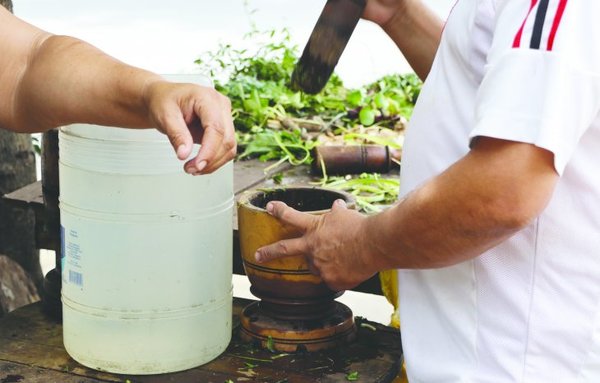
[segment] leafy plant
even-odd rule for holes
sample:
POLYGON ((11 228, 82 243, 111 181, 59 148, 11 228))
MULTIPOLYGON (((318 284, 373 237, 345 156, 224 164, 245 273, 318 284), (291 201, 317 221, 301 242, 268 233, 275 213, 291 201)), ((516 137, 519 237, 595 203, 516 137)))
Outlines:
POLYGON ((240 151, 239 159, 256 157, 262 160, 282 160, 297 165, 311 162, 310 149, 324 141, 323 137, 342 137, 342 141, 355 143, 365 141, 376 143, 376 135, 360 136, 360 130, 366 127, 375 127, 398 135, 411 113, 420 89, 420 82, 414 74, 385 76, 377 81, 358 89, 345 88, 340 78, 334 73, 321 93, 313 96, 289 89, 291 75, 298 57, 298 48, 292 44, 288 30, 262 32, 255 29, 244 37, 254 48, 235 48, 229 44, 222 44, 215 52, 207 52, 195 62, 215 80, 215 88, 230 98, 240 151))
MULTIPOLYGON (((309 164, 312 160, 311 150, 316 146, 323 144, 373 144, 386 145, 394 149, 401 149, 403 129, 411 114, 421 88, 421 82, 415 74, 392 74, 357 89, 346 88, 339 77, 334 73, 322 91, 316 96, 290 90, 290 79, 298 58, 298 48, 292 44, 288 30, 259 31, 255 28, 244 37, 249 47, 234 48, 231 44, 221 44, 217 50, 205 53, 195 62, 214 79, 216 89, 230 98, 239 149, 238 160, 257 158, 263 161, 275 161, 267 170, 287 161, 294 165, 309 164)), ((398 196, 399 184, 398 179, 386 179, 376 174, 363 174, 356 177, 325 177, 319 182, 323 186, 346 191, 354 195, 360 209, 369 213, 381 210, 383 205, 394 203, 398 196)), ((274 345, 271 338, 267 343, 267 348, 274 345)), ((281 183, 280 174, 273 182, 281 183)))

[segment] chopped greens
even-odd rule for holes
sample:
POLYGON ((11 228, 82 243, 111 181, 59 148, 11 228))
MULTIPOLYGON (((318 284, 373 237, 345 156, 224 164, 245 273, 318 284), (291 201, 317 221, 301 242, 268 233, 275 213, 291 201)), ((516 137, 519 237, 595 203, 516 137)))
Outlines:
POLYGON ((276 351, 274 347, 274 342, 272 337, 270 336, 269 335, 267 341, 266 346, 267 350, 271 352, 271 353, 275 353, 276 351))
POLYGON ((393 204, 397 200, 398 196, 400 183, 398 179, 386 179, 375 173, 364 173, 356 177, 349 176, 341 177, 329 177, 325 176, 319 185, 333 189, 346 191, 355 197, 356 203, 361 210, 367 213, 375 213, 381 211, 385 205, 393 204))

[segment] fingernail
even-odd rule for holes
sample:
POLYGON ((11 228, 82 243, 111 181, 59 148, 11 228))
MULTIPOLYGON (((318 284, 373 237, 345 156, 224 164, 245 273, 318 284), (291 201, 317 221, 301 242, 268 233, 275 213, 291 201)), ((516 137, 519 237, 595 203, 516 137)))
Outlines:
POLYGON ((262 262, 262 258, 261 254, 257 251, 254 256, 256 261, 258 262, 262 262))
POLYGON ((338 205, 344 207, 346 206, 346 202, 342 199, 338 199, 334 202, 338 205))
POLYGON ((207 163, 208 162, 204 160, 202 161, 196 165, 196 168, 198 172, 200 172, 206 167, 207 163))
POLYGON ((274 209, 273 204, 269 202, 268 204, 267 202, 266 209, 268 213, 272 214, 274 209))
POLYGON ((185 167, 185 172, 192 175, 195 175, 198 171, 194 166, 190 166, 186 168, 185 167))

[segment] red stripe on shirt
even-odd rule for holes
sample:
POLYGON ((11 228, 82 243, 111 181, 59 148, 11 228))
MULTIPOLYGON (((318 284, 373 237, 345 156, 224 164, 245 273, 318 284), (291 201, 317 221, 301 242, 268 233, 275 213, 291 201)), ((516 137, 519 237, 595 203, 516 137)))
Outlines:
POLYGON ((538 0, 531 0, 531 3, 530 8, 523 22, 514 39, 513 44, 513 48, 517 48, 520 47, 521 39, 526 22, 533 9, 537 3, 538 0))
POLYGON ((560 0, 557 11, 554 18, 547 45, 547 50, 550 51, 553 49, 554 40, 564 12, 568 0, 560 0))

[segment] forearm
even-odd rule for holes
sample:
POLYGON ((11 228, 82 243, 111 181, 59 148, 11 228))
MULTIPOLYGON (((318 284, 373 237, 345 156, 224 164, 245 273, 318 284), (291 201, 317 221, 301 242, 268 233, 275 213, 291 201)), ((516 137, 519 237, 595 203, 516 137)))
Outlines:
POLYGON ((395 43, 401 51, 417 75, 423 80, 427 77, 440 42, 443 26, 443 21, 430 9, 420 0, 404 0, 401 7, 389 21, 382 27, 395 43))
POLYGON ((438 179, 415 191, 393 208, 378 216, 367 219, 371 222, 367 227, 368 237, 374 238, 373 243, 377 255, 373 258, 381 263, 376 269, 404 268, 409 269, 435 268, 449 266, 475 257, 514 234, 520 227, 516 225, 508 225, 504 222, 495 219, 484 211, 476 209, 470 204, 461 204, 463 198, 457 192, 441 194, 447 187, 442 179, 438 179))
POLYGON ((184 171, 196 175, 212 173, 233 158, 236 152, 234 128, 231 116, 231 105, 227 98, 213 89, 188 83, 169 83, 156 74, 127 65, 105 54, 89 44, 71 37, 52 35, 15 17, 0 6, 0 97, 0 127, 18 132, 40 132, 71 123, 85 123, 132 128, 155 128, 166 135, 180 160, 185 160, 184 171), (202 146, 195 157, 191 158, 194 142, 202 146))
POLYGON ((365 236, 375 251, 371 256, 378 269, 401 268, 434 268, 452 265, 475 257, 505 240, 530 223, 546 206, 558 177, 552 166, 552 157, 550 153, 526 144, 509 145, 495 153, 483 149, 470 154, 441 174, 414 191, 394 207, 380 215, 366 219, 365 236))
POLYGON ((49 36, 34 48, 16 89, 14 107, 15 125, 17 131, 41 131, 76 121, 107 125, 116 124, 127 127, 151 127, 145 100, 143 96, 145 87, 150 83, 161 79, 157 75, 125 65, 86 43, 70 37, 58 36, 49 36))

